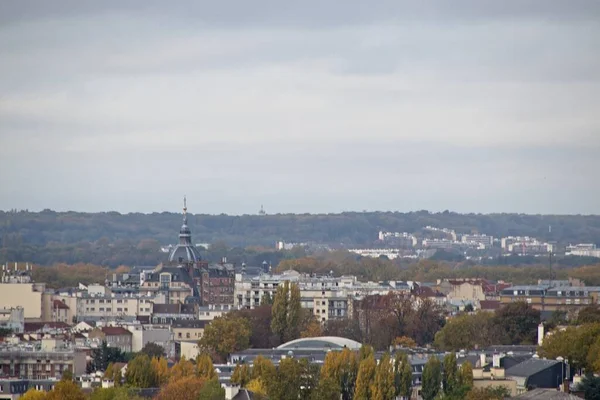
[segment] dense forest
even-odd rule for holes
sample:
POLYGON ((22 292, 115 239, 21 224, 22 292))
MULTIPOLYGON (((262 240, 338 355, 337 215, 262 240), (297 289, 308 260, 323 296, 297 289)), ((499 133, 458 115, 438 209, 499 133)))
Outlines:
MULTIPOLYGON (((187 215, 195 243, 211 243, 210 250, 203 252, 203 258, 215 262, 226 256, 230 261, 258 265, 263 261, 277 265, 284 259, 303 257, 303 253, 296 249, 291 252, 274 252, 275 241, 317 243, 337 247, 368 246, 375 245, 379 230, 424 234, 423 229, 426 225, 453 229, 458 233, 484 233, 497 237, 509 235, 533 236, 542 240, 555 241, 563 245, 570 243, 600 243, 600 216, 553 216, 506 214, 459 214, 450 212, 436 213, 422 211, 409 213, 375 212, 331 214, 295 214, 229 216, 225 215, 187 215)), ((182 215, 173 213, 138 214, 57 212, 46 210, 41 212, 16 211, 0 212, 0 262, 25 261, 41 265, 87 263, 115 267, 121 265, 156 265, 166 260, 167 254, 157 251, 161 246, 176 243, 182 215)), ((520 257, 517 261, 510 258, 490 260, 490 264, 512 265, 517 264, 548 264, 544 259, 520 257)), ((558 258, 553 263, 558 266, 576 266, 594 263, 598 260, 558 258)), ((464 261, 464 257, 441 252, 437 257, 440 261, 464 261)))
MULTIPOLYGON (((334 245, 358 246, 374 243, 378 230, 418 233, 427 225, 452 229, 459 233, 484 233, 495 237, 508 236, 532 236, 543 240, 563 243, 600 243, 600 216, 564 215, 485 214, 434 213, 421 211, 408 213, 390 212, 352 212, 336 214, 302 214, 246 215, 242 216, 187 214, 195 243, 209 243, 222 240, 233 246, 244 247, 258 245, 272 247, 275 241, 324 243, 334 245)), ((144 239, 154 239, 162 244, 175 243, 182 215, 168 212, 147 214, 136 213, 122 214, 115 212, 94 213, 60 212, 45 210, 41 212, 15 211, 0 211, 0 234, 4 247, 21 244, 44 245, 51 243, 75 243, 83 241, 93 242, 106 237, 111 243, 124 238, 136 243, 144 239)))

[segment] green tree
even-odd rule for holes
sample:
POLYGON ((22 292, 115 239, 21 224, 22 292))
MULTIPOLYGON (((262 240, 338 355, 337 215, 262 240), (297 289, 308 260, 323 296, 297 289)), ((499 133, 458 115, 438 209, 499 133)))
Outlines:
POLYGON ((109 379, 113 381, 115 386, 120 386, 122 381, 122 372, 121 368, 120 368, 113 363, 110 363, 107 368, 104 374, 104 379, 109 379))
POLYGON ((170 373, 168 365, 166 358, 162 357, 158 358, 154 357, 151 361, 153 369, 154 369, 158 379, 159 387, 167 383, 170 377, 170 373))
POLYGON ((471 389, 465 396, 461 397, 461 399, 472 400, 503 400, 506 398, 510 397, 511 393, 509 389, 500 385, 499 387, 495 387, 475 388, 471 389))
POLYGON ((164 357, 165 352, 163 347, 153 342, 147 342, 141 350, 141 353, 147 354, 150 358, 156 357, 157 358, 164 357))
POLYGON ((569 327, 563 331, 558 331, 544 339, 542 346, 538 349, 540 356, 552 359, 560 357, 567 358, 571 366, 577 370, 585 369, 590 370, 594 370, 594 354, 596 350, 595 342, 600 340, 600 323, 596 323, 569 327))
POLYGON ((261 378, 257 378, 250 381, 249 381, 246 387, 246 389, 263 398, 267 396, 267 389, 266 385, 261 378))
POLYGON ((508 304, 497 310, 494 320, 498 330, 502 335, 503 344, 531 344, 536 343, 537 328, 540 322, 540 311, 534 309, 525 302, 522 301, 508 304))
POLYGON ((285 343, 287 324, 287 318, 289 299, 289 281, 285 281, 284 283, 278 286, 273 302, 272 311, 271 330, 279 337, 280 343, 285 343))
POLYGON ((394 400, 395 394, 394 366, 389 353, 385 353, 376 368, 376 372, 375 376, 374 385, 373 398, 383 400, 394 400))
POLYGON ((18 399, 23 400, 45 400, 47 395, 47 393, 43 391, 38 390, 31 388, 33 389, 30 389, 18 399))
POLYGON ((138 354, 133 360, 128 363, 127 370, 125 374, 125 381, 129 386, 140 388, 152 388, 158 386, 158 377, 152 365, 151 360, 146 354, 138 354))
POLYGON ((588 373, 582 380, 577 389, 583 391, 586 400, 600 400, 600 377, 596 377, 588 373))
POLYGON ((207 380, 217 379, 217 375, 214 368, 211 358, 207 353, 203 353, 198 355, 196 359, 196 373, 198 376, 207 380))
POLYGON ((341 396, 340 388, 338 383, 331 378, 323 378, 325 379, 320 379, 316 388, 312 393, 311 400, 339 400, 341 396))
POLYGON ((584 307, 580 309, 577 315, 577 322, 579 325, 593 323, 600 323, 600 305, 594 304, 596 305, 591 305, 584 307))
POLYGON ((289 287, 289 299, 287 309, 286 322, 285 337, 285 341, 293 340, 298 338, 300 334, 299 328, 300 324, 301 314, 301 300, 300 291, 298 285, 292 282, 289 287))
POLYGON ((336 382, 337 388, 341 394, 343 400, 349 400, 353 398, 356 379, 358 371, 358 361, 356 353, 345 348, 341 351, 334 351, 328 352, 325 358, 323 366, 321 369, 321 381, 336 382))
POLYGON ((442 378, 441 371, 441 364, 436 356, 431 356, 428 361, 425 365, 423 369, 422 378, 422 396, 424 400, 433 400, 437 396, 440 391, 441 387, 441 382, 442 378))
POLYGON ((264 358, 261 354, 254 359, 253 366, 251 373, 251 379, 262 379, 265 383, 275 378, 276 372, 276 368, 271 360, 264 358))
POLYGON ((237 364, 235 368, 231 377, 231 382, 239 385, 244 388, 249 381, 251 377, 249 368, 247 364, 237 364))
POLYGON ((395 356, 394 364, 395 378, 395 395, 404 397, 409 398, 412 392, 412 368, 409 362, 408 357, 405 353, 397 352, 395 356))
POLYGON ((469 361, 465 361, 461 366, 459 370, 458 379, 458 383, 461 387, 464 386, 469 387, 469 388, 473 387, 473 371, 471 363, 469 361))
POLYGON ((200 400, 225 400, 225 389, 221 387, 217 378, 208 381, 204 384, 200 390, 198 398, 200 400))
POLYGON ((244 318, 237 317, 233 315, 227 314, 223 316, 215 318, 205 329, 202 337, 199 342, 200 347, 207 351, 216 353, 222 360, 226 360, 230 353, 248 348, 250 335, 251 334, 249 322, 244 318))
POLYGON ((454 392, 458 387, 458 370, 456 357, 455 353, 450 353, 445 356, 443 362, 443 378, 442 382, 444 393, 448 395, 454 392))
POLYGON ((51 391, 46 394, 45 400, 86 400, 86 397, 78 385, 72 381, 63 380, 58 382, 51 391))
POLYGON ((372 346, 363 344, 360 349, 359 352, 359 362, 374 355, 374 350, 372 346))
POLYGON ((354 397, 355 400, 370 400, 374 393, 374 386, 377 364, 373 354, 371 354, 362 360, 359 365, 354 397))
POLYGON ((142 400, 141 397, 134 394, 132 389, 124 386, 119 387, 105 388, 96 388, 92 393, 89 400, 142 400))
POLYGON ((501 341, 497 326, 495 325, 494 314, 489 312, 480 311, 474 314, 463 314, 450 319, 441 330, 436 333, 434 344, 437 348, 447 351, 458 351, 462 349, 472 349, 476 347, 485 347, 501 341))
POLYGON ((272 306, 273 304, 273 299, 270 294, 271 293, 267 291, 266 293, 265 291, 260 300, 260 304, 261 306, 266 305, 272 306))
POLYGON ((301 364, 297 359, 291 358, 284 358, 280 363, 274 380, 267 383, 267 389, 269 398, 284 400, 297 400, 304 397, 301 388, 303 382, 302 375, 306 372, 305 367, 306 364, 301 364))

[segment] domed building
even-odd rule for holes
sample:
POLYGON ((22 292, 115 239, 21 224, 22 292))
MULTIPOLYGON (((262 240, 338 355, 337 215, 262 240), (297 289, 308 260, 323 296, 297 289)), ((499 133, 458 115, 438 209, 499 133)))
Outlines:
POLYGON ((180 229, 179 238, 179 242, 172 250, 169 257, 169 263, 174 264, 194 264, 202 260, 198 252, 198 251, 192 243, 191 236, 191 232, 188 226, 186 199, 184 196, 183 219, 183 223, 180 229))

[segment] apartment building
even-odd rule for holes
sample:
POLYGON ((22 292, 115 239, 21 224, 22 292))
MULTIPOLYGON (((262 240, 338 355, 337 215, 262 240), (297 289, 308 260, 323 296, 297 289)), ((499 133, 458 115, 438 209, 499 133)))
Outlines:
POLYGON ((8 264, 2 265, 2 269, 0 277, 0 305, 5 308, 11 308, 22 307, 24 311, 24 318, 28 321, 38 321, 42 320, 42 297, 46 287, 44 283, 34 283, 31 278, 29 265, 26 265, 24 269, 16 264, 12 270, 8 264))
POLYGON ((110 294, 106 295, 97 295, 81 294, 76 300, 77 308, 76 317, 77 321, 104 319, 132 317, 137 317, 144 316, 149 317, 152 313, 153 305, 156 298, 153 296, 142 296, 136 297, 110 294))
POLYGON ((593 304, 599 304, 600 287, 572 286, 529 285, 527 286, 512 286, 501 291, 500 300, 502 304, 506 304, 518 301, 525 301, 532 307, 541 311, 553 311, 558 309, 568 311, 575 310, 593 304))
POLYGON ((9 329, 14 333, 23 333, 25 325, 24 313, 24 309, 21 307, 13 307, 11 308, 4 308, 0 309, 0 328, 9 329))
POLYGON ((70 344, 59 339, 49 338, 43 338, 39 342, 29 343, 17 343, 19 344, 6 343, 0 344, 0 373, 5 376, 17 377, 29 379, 43 379, 60 378, 64 371, 70 371, 75 375, 79 375, 85 373, 86 365, 86 355, 84 351, 77 349, 70 344))

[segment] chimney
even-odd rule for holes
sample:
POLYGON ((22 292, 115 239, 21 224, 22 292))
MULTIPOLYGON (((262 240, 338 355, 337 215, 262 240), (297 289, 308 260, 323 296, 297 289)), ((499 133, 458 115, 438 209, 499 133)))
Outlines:
POLYGON ((226 400, 230 400, 234 398, 239 392, 239 390, 240 390, 238 385, 232 384, 233 385, 228 385, 224 386, 225 392, 225 398, 226 400))
POLYGON ((494 354, 493 357, 493 367, 496 368, 500 368, 500 361, 502 357, 500 354, 494 354))
POLYGON ((544 335, 544 327, 543 323, 540 323, 538 326, 538 344, 540 347, 543 343, 544 335))

